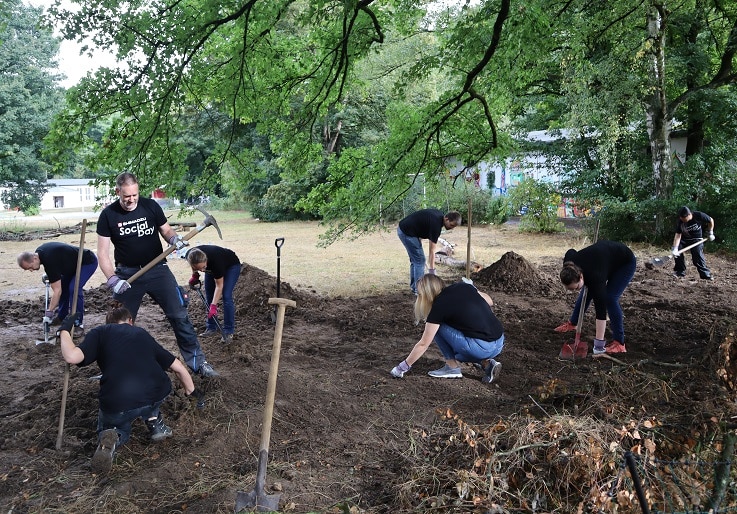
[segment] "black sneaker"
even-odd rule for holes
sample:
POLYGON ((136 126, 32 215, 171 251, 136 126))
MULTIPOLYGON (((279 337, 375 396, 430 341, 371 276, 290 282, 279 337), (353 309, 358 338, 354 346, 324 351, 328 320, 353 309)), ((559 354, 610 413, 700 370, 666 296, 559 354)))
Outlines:
POLYGON ((212 378, 220 376, 207 361, 204 361, 196 372, 200 375, 205 378, 212 378))
POLYGON ((78 325, 80 326, 74 326, 73 333, 73 339, 75 339, 82 338, 85 334, 85 330, 83 325, 78 325))
POLYGON ((171 428, 166 425, 163 421, 162 413, 159 413, 158 418, 151 420, 146 420, 146 425, 149 430, 151 439, 154 441, 160 441, 172 436, 173 433, 171 428))
POLYGON ((108 429, 101 432, 98 445, 91 461, 91 468, 94 473, 105 474, 111 470, 114 455, 119 439, 118 432, 114 429, 108 429))

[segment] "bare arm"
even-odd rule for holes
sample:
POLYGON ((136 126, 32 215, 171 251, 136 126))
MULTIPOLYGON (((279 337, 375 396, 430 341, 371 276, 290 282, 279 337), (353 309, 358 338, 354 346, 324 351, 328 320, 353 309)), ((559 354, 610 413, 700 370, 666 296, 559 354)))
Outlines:
POLYGON ((428 264, 428 269, 434 269, 435 259, 435 255, 437 247, 437 243, 435 243, 430 240, 429 239, 428 251, 429 255, 428 264))
POLYGON ((101 236, 98 235, 97 246, 97 254, 99 267, 107 279, 114 275, 115 269, 110 254, 111 241, 109 237, 101 236))
POLYGON ((168 221, 159 227, 159 232, 164 239, 169 245, 169 240, 173 237, 177 235, 175 230, 170 226, 168 221))
POLYGON ((487 294, 480 291, 478 291, 479 295, 482 296, 489 306, 492 307, 493 305, 493 301, 491 297, 487 294))
POLYGON ((215 285, 215 289, 213 295, 212 304, 217 305, 222 297, 224 281, 224 277, 214 279, 215 285))
POLYGON ((59 280, 55 282, 49 284, 52 292, 52 296, 49 300, 48 310, 53 311, 58 307, 61 293, 61 281, 59 280))
POLYGON ((70 364, 80 364, 84 359, 84 352, 75 345, 69 332, 65 330, 60 330, 60 345, 64 361, 70 364))
POLYGON ((421 339, 416 344, 406 359, 406 363, 411 366, 424 354, 432 342, 441 325, 438 324, 430 323, 426 323, 421 339))
POLYGON ((186 394, 189 395, 194 391, 195 387, 192 379, 187 369, 184 365, 179 359, 175 358, 175 359, 169 369, 176 374, 180 382, 184 388, 186 394))
POLYGON ((673 247, 676 248, 679 246, 681 238, 681 234, 680 233, 676 233, 674 237, 673 243, 673 247))

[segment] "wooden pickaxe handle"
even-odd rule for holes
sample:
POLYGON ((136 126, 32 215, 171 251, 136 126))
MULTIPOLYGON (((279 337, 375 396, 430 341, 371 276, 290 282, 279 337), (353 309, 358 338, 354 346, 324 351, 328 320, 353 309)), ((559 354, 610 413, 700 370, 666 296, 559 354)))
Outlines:
POLYGON ((686 251, 691 249, 707 241, 708 239, 709 238, 704 238, 699 241, 683 248, 683 249, 678 250, 678 255, 680 255, 686 251))
MULTIPOLYGON (((168 248, 129 278, 127 280, 129 285, 164 259, 176 249, 176 245, 170 245, 168 248)), ((182 239, 186 241, 190 239, 209 226, 215 226, 222 240, 222 236, 220 230, 214 218, 208 214, 202 224, 197 226, 185 235, 182 239)))

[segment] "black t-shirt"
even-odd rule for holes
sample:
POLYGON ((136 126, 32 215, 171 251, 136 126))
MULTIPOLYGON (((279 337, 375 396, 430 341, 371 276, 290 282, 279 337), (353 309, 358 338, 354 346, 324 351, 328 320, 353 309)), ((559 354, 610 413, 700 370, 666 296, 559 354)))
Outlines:
POLYGON ((681 234, 682 234, 682 242, 687 245, 695 242, 703 238, 703 231, 711 226, 712 218, 705 213, 698 211, 692 211, 692 219, 686 222, 683 222, 679 219, 676 226, 675 232, 681 234))
POLYGON ((596 319, 605 321, 607 312, 606 303, 606 286, 607 282, 614 272, 623 267, 630 264, 636 260, 632 251, 623 243, 606 240, 601 240, 579 251, 571 249, 566 252, 564 261, 571 261, 582 270, 584 278, 584 284, 587 288, 589 299, 593 300, 596 312, 596 319))
POLYGON ((77 365, 84 366, 96 362, 102 372, 99 394, 100 408, 106 412, 121 412, 153 404, 165 398, 171 391, 171 382, 165 370, 169 369, 175 359, 174 355, 159 345, 148 332, 141 328, 124 323, 98 326, 88 332, 83 342, 78 346, 84 354, 84 361, 77 365))
POLYGON ((154 260, 163 250, 162 241, 159 234, 159 227, 166 223, 167 219, 160 205, 152 199, 139 197, 136 209, 130 212, 123 209, 118 200, 109 205, 100 213, 97 226, 97 235, 109 237, 114 247, 114 256, 116 265, 134 266, 143 266, 154 260))
POLYGON ((437 209, 423 209, 414 212, 403 219, 399 222, 399 227, 405 235, 412 237, 417 237, 423 239, 428 239, 436 244, 444 226, 444 216, 443 212, 437 209))
MULTIPOLYGON (((49 242, 41 245, 35 251, 38 255, 40 262, 44 267, 44 271, 48 277, 50 284, 60 280, 62 276, 75 276, 79 252, 79 247, 59 242, 49 242)), ((94 255, 90 250, 84 249, 82 256, 82 265, 94 263, 94 255)))
POLYGON ((195 247, 203 251, 207 256, 207 265, 204 272, 211 274, 213 278, 219 279, 223 277, 229 268, 236 265, 240 265, 240 261, 236 254, 230 249, 214 245, 202 245, 195 247))
POLYGON ((504 332, 501 324, 494 314, 489 305, 473 285, 460 282, 445 287, 435 299, 427 317, 427 322, 437 324, 446 324, 462 332, 465 336, 486 341, 494 341, 500 338, 504 332))

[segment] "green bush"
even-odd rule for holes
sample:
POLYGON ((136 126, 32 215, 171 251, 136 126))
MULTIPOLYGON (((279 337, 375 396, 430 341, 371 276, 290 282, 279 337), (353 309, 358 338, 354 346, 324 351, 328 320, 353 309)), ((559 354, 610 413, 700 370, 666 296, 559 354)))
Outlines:
POLYGON ((510 190, 508 198, 509 205, 512 211, 522 213, 520 221, 520 231, 542 233, 560 232, 564 230, 564 226, 558 219, 557 211, 562 199, 560 195, 551 184, 543 182, 530 178, 525 178, 522 182, 510 190))

